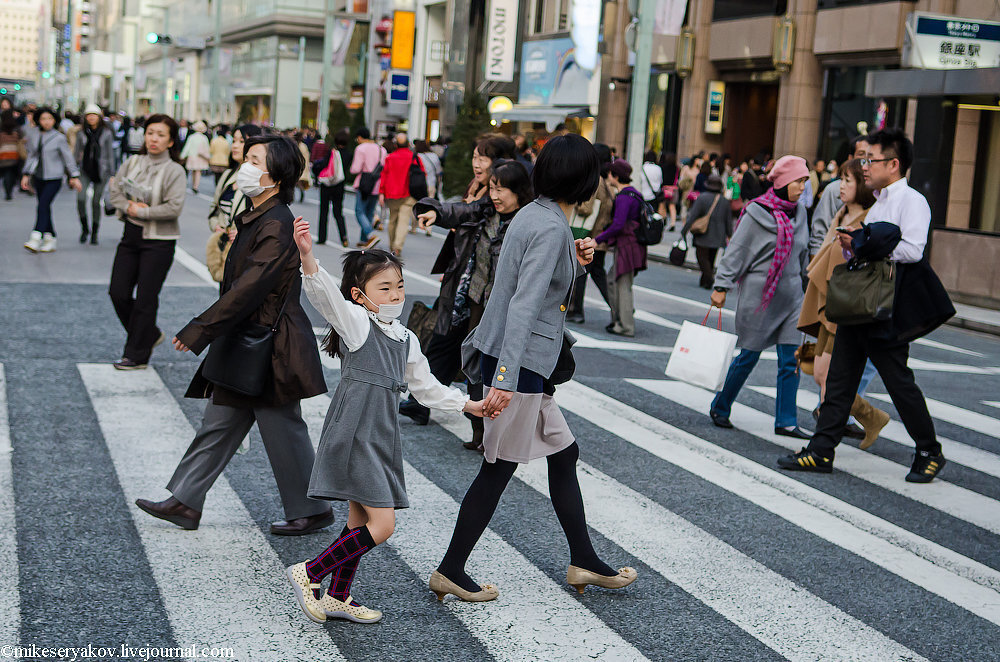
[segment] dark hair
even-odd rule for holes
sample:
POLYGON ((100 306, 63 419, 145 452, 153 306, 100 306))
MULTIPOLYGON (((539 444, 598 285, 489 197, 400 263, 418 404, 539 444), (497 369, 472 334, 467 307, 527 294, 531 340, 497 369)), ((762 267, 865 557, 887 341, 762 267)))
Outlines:
MULTIPOLYGON (((40 128, 40 119, 43 114, 48 114, 52 116, 54 120, 58 123, 59 116, 57 114, 51 107, 43 106, 36 109, 33 114, 33 119, 36 125, 40 128)), ((55 126, 52 128, 56 128, 55 126)))
POLYGON ((855 198, 854 202, 867 209, 874 205, 876 199, 873 191, 865 181, 864 174, 860 159, 851 159, 843 164, 839 170, 839 175, 842 179, 847 173, 851 174, 856 186, 855 198))
POLYGON ((0 114, 0 131, 7 133, 14 133, 17 128, 17 122, 12 109, 4 109, 0 114))
POLYGON ((712 174, 712 167, 710 161, 703 161, 700 167, 700 173, 707 176, 712 174))
POLYGON ((244 160, 250 148, 256 145, 264 145, 266 152, 266 164, 268 173, 270 177, 278 187, 278 198, 285 204, 291 204, 294 199, 295 187, 305 168, 305 161, 296 143, 292 139, 281 135, 274 134, 255 136, 246 141, 244 145, 244 160))
POLYGON ((656 163, 657 159, 656 152, 653 150, 646 150, 643 157, 644 162, 649 162, 656 163))
POLYGON ((354 136, 367 140, 371 140, 371 134, 369 130, 365 127, 359 127, 355 132, 354 136))
POLYGON ((856 136, 851 140, 849 144, 850 154, 848 155, 848 159, 852 158, 855 151, 859 142, 863 141, 867 142, 867 135, 861 134, 856 136))
POLYGON ((601 169, 600 174, 602 178, 606 177, 610 171, 610 167, 613 160, 611 149, 608 145, 601 143, 595 143, 594 148, 598 156, 598 159, 601 165, 601 169))
POLYGON ((430 149, 426 141, 422 139, 418 139, 413 141, 413 146, 417 154, 418 153, 426 153, 430 151, 430 149))
POLYGON ((866 138, 866 142, 873 146, 880 146, 883 156, 889 158, 899 159, 900 175, 905 176, 913 162, 913 145, 902 129, 896 128, 886 128, 869 134, 866 138))
POLYGON ((499 185, 512 191, 517 197, 519 208, 525 206, 535 198, 529 174, 523 163, 515 160, 502 159, 494 162, 491 169, 490 181, 496 180, 499 185))
MULTIPOLYGON (((403 262, 397 257, 386 251, 379 249, 351 250, 342 257, 343 267, 343 273, 340 290, 346 300, 356 303, 351 295, 352 289, 356 287, 363 292, 367 283, 377 274, 390 267, 394 267, 402 274, 403 262)), ((322 343, 322 350, 332 357, 340 356, 340 337, 336 330, 331 326, 322 343)))
MULTIPOLYGON (((238 131, 243 138, 244 142, 255 136, 258 136, 263 134, 261 127, 251 124, 243 124, 233 129, 233 139, 238 131)), ((229 160, 229 168, 234 170, 240 166, 240 164, 234 160, 230 149, 229 160)))
MULTIPOLYGON (((172 144, 169 148, 169 152, 170 158, 176 162, 180 163, 180 153, 181 149, 179 133, 179 125, 173 118, 165 114, 155 114, 148 117, 145 121, 145 126, 148 130, 149 126, 156 123, 162 123, 167 126, 172 144)), ((144 140, 139 152, 139 154, 147 154, 147 150, 144 140)))
POLYGON ((477 138, 474 149, 478 151, 481 155, 489 157, 491 160, 504 159, 515 159, 517 151, 516 144, 513 139, 503 134, 495 133, 482 134, 477 138))
POLYGON ((677 178, 678 170, 677 158, 675 153, 669 152, 664 152, 661 154, 660 165, 663 175, 663 184, 668 185, 672 185, 677 178))
POLYGON ((342 149, 348 146, 351 134, 349 129, 344 128, 334 133, 333 140, 333 146, 337 149, 342 149))
POLYGON ((589 201, 596 190, 599 183, 601 164, 594 146, 582 136, 570 133, 551 138, 546 142, 537 159, 531 174, 532 184, 536 194, 550 198, 558 202, 577 204, 589 201))

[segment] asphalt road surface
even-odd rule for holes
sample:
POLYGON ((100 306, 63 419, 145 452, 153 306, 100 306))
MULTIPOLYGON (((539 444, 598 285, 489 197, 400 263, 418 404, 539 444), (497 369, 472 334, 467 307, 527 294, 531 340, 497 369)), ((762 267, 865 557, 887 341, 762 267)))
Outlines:
MULTIPOLYGON (((426 583, 448 543, 460 501, 482 459, 460 445, 471 433, 465 418, 433 412, 430 426, 401 422, 411 509, 400 511, 396 535, 364 558, 353 586, 357 600, 386 613, 378 625, 309 622, 295 603, 282 568, 321 552, 345 523, 345 505, 336 503, 337 524, 321 534, 295 538, 271 537, 268 524, 283 517, 267 458, 255 430, 248 453, 236 456, 209 495, 200 529, 191 533, 151 518, 132 505, 135 497, 166 498, 165 484, 199 423, 204 402, 182 397, 199 359, 161 345, 147 370, 121 374, 111 368, 125 340, 105 291, 121 222, 104 219, 98 247, 78 245, 75 200, 65 189, 54 204, 60 248, 50 255, 32 255, 22 248, 34 220, 34 200, 22 194, 0 205, 0 633, 0 658, 91 659, 379 660, 998 660, 1000 648, 1000 341, 991 337, 945 327, 912 347, 911 366, 923 388, 949 463, 929 486, 904 483, 913 447, 889 402, 881 402, 895 420, 867 453, 848 440, 840 447, 832 476, 779 472, 775 459, 802 444, 773 435, 775 360, 767 352, 731 414, 736 430, 716 429, 706 414, 711 394, 663 375, 680 323, 703 318, 708 301, 693 272, 656 264, 636 278, 637 335, 629 340, 605 334, 608 315, 592 284, 575 354, 579 372, 556 396, 581 447, 580 477, 595 548, 612 567, 634 566, 640 578, 623 592, 590 588, 581 596, 565 583, 568 550, 548 498, 544 461, 520 467, 469 566, 470 575, 498 586, 501 598, 485 605, 436 600, 426 583)), ((159 324, 170 335, 211 303, 217 294, 203 266, 208 200, 189 193, 176 258, 160 300, 159 324)), ((410 235, 404 251, 408 300, 434 301, 439 279, 428 272, 445 233, 410 235)), ((315 443, 330 399, 326 394, 302 403, 315 443)), ((798 401, 802 427, 811 428, 817 388, 804 376, 798 401)), ((340 244, 316 249, 324 266, 339 272, 340 244)), ((331 393, 339 378, 338 362, 324 362, 331 393)), ((294 209, 315 220, 316 204, 308 201, 294 209)), ((347 214, 352 246, 359 233, 351 213, 347 214)), ((877 378, 869 391, 877 401, 885 390, 877 378)), ((306 302, 319 334, 326 324, 306 302)))

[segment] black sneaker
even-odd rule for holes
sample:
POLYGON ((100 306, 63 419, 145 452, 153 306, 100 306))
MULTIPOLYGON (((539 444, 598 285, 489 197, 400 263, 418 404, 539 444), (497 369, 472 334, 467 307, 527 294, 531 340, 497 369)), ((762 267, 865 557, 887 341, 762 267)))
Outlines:
POLYGON ((827 459, 806 448, 802 448, 800 452, 777 459, 777 463, 780 468, 793 471, 803 471, 825 473, 832 473, 832 458, 827 459))
POLYGON ((401 402, 399 406, 399 413, 412 419, 418 425, 428 425, 430 412, 429 408, 423 406, 411 398, 401 402))
POLYGON ((146 364, 140 364, 130 359, 123 357, 113 363, 114 368, 120 370, 134 370, 145 369, 149 366, 146 364))
POLYGON ((917 483, 930 483, 945 465, 946 461, 944 457, 940 452, 936 455, 932 455, 926 451, 918 451, 915 455, 914 460, 909 473, 905 478, 906 482, 917 483))

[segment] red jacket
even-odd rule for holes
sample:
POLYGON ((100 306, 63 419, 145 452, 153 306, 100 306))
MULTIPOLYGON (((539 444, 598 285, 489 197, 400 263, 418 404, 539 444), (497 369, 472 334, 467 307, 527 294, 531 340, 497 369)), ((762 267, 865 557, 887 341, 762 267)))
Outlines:
MULTIPOLYGON (((383 168, 381 182, 381 193, 388 199, 401 199, 409 197, 409 171, 415 156, 414 152, 408 149, 397 149, 387 156, 383 168)), ((416 161, 422 172, 423 167, 419 157, 416 161)))

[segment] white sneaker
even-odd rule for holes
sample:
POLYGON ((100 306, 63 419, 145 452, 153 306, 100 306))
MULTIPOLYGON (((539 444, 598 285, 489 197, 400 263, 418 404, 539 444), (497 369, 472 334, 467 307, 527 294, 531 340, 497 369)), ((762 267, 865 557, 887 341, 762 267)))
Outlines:
POLYGON ((24 248, 25 248, 31 252, 38 252, 42 241, 42 234, 36 231, 32 231, 29 240, 24 244, 24 248))
POLYGON ((44 233, 40 248, 37 250, 40 252, 52 252, 56 250, 56 239, 53 235, 49 233, 44 233))

